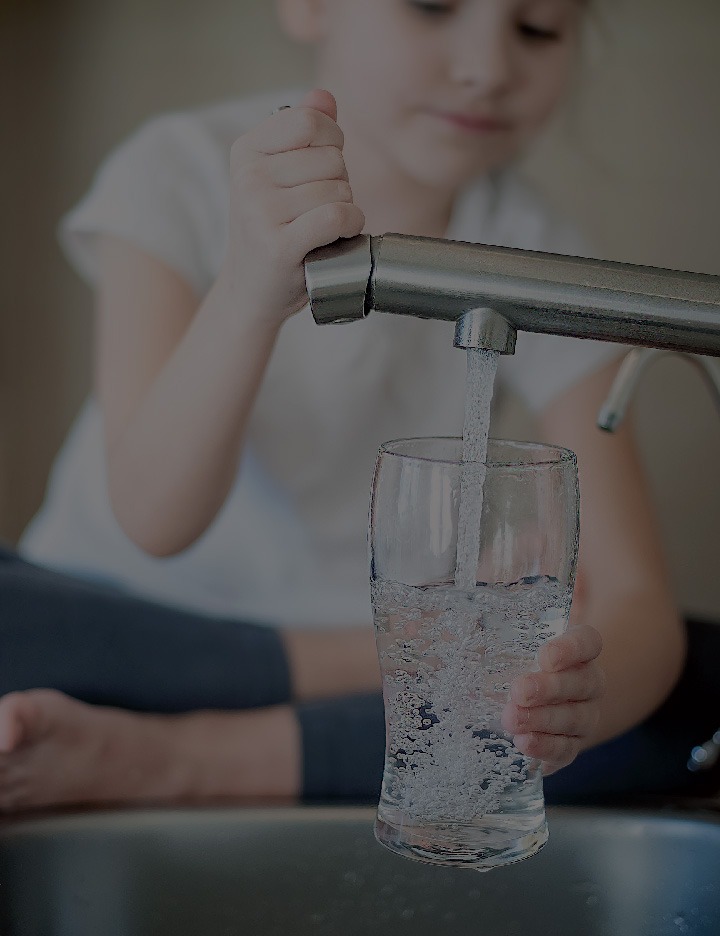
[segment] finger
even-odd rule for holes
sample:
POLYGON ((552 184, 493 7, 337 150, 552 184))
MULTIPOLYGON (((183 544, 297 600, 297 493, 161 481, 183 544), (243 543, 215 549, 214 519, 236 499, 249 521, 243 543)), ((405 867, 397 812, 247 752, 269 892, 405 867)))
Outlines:
POLYGON ((337 105, 334 96, 328 91, 321 89, 314 89, 305 94, 301 102, 301 106, 307 106, 319 110, 327 115, 333 120, 337 120, 337 105))
POLYGON ((324 180, 284 189, 276 194, 281 197, 274 198, 271 209, 271 217, 274 222, 280 224, 286 224, 319 207, 336 203, 352 203, 352 194, 349 184, 342 180, 324 180))
POLYGON ((365 224, 365 218, 361 210, 354 203, 335 202, 318 207, 301 215, 286 226, 285 231, 290 238, 294 248, 297 252, 296 261, 301 264, 307 253, 314 248, 331 243, 339 238, 350 238, 362 232, 365 224))
POLYGON ((310 182, 328 180, 349 180, 341 150, 334 146, 314 146, 272 155, 267 158, 267 176, 274 184, 281 187, 292 187, 310 182))
POLYGON ((513 703, 508 704, 503 711, 501 721, 504 728, 513 734, 540 733, 586 738, 596 729, 600 716, 597 702, 587 701, 529 708, 518 706, 513 703))
POLYGON ((596 629, 587 625, 578 625, 569 628, 565 634, 547 641, 540 650, 537 656, 538 665, 546 672, 555 672, 597 659, 602 649, 602 637, 596 629))
MULTIPOLYGON (((581 743, 577 738, 536 733, 520 734, 513 738, 513 745, 525 756, 540 760, 549 764, 551 769, 558 769, 571 763, 580 751, 581 743)), ((545 770, 545 763, 543 773, 550 772, 545 770)))
POLYGON ((312 146, 334 146, 342 150, 344 139, 342 132, 336 122, 326 114, 314 108, 299 106, 279 111, 240 137, 233 146, 233 159, 237 157, 236 147, 240 149, 240 154, 246 151, 255 155, 262 154, 267 155, 280 153, 312 146))
POLYGON ((544 672, 523 674, 515 679, 511 686, 510 700, 520 706, 541 706, 573 701, 583 701, 597 699, 603 696, 605 689, 605 676, 601 667, 595 661, 556 673, 548 673, 544 672))

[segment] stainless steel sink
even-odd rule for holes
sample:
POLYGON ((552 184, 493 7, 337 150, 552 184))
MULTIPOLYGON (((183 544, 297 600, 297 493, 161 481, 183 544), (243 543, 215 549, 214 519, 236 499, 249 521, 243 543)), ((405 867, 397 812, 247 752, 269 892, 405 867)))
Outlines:
POLYGON ((324 936, 451 934, 455 936, 566 936, 718 936, 720 932, 720 816, 708 813, 568 808, 549 809, 550 841, 540 854, 520 864, 486 873, 428 866, 397 857, 375 843, 372 830, 374 810, 366 808, 218 808, 108 812, 19 820, 0 827, 0 933, 5 936, 324 936))

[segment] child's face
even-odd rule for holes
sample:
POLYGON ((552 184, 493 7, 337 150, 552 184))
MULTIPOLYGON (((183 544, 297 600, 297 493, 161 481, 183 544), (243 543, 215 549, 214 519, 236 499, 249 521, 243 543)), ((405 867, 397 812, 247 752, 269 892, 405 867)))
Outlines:
POLYGON ((454 188, 480 173, 503 165, 518 154, 546 121, 561 97, 575 52, 582 0, 285 0, 286 7, 295 6, 296 23, 303 22, 304 36, 319 42, 320 81, 338 97, 340 125, 350 134, 362 134, 363 142, 415 180, 444 188, 454 188))

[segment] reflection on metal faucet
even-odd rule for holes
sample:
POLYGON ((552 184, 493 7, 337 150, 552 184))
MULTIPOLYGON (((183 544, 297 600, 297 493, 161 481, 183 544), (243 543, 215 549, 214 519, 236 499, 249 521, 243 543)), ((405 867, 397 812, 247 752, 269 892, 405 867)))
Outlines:
MULTIPOLYGON (((631 398, 641 378, 648 366, 659 357, 672 352, 653 348, 635 348, 625 357, 605 402, 599 413, 597 424, 602 429, 613 433, 618 429, 624 418, 631 398)), ((720 361, 697 355, 679 352, 678 356, 686 359, 699 369, 716 403, 720 410, 720 361)))
POLYGON ((517 331, 504 317, 493 310, 488 308, 481 308, 468 311, 461 315, 455 322, 454 347, 461 349, 481 349, 498 352, 505 355, 514 354, 516 343, 517 331))
POLYGON ((387 234, 341 240, 312 252, 305 259, 305 277, 313 314, 318 324, 362 319, 371 311, 456 322, 468 313, 483 309, 484 327, 460 327, 459 347, 477 347, 512 353, 512 332, 517 330, 617 342, 642 346, 720 356, 720 277, 540 252, 405 235, 387 234), (486 310, 496 323, 487 328, 486 310))

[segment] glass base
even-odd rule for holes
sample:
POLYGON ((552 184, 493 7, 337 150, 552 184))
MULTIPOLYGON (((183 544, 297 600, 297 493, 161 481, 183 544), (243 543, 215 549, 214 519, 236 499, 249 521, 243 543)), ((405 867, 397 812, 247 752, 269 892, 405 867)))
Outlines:
POLYGON ((503 824, 502 817, 494 815, 470 824, 456 824, 394 825, 378 816, 375 822, 375 836, 377 841, 390 850, 401 856, 426 863, 485 871, 521 861, 537 853, 548 841, 548 827, 544 818, 540 825, 529 831, 508 828, 509 816, 503 824))

